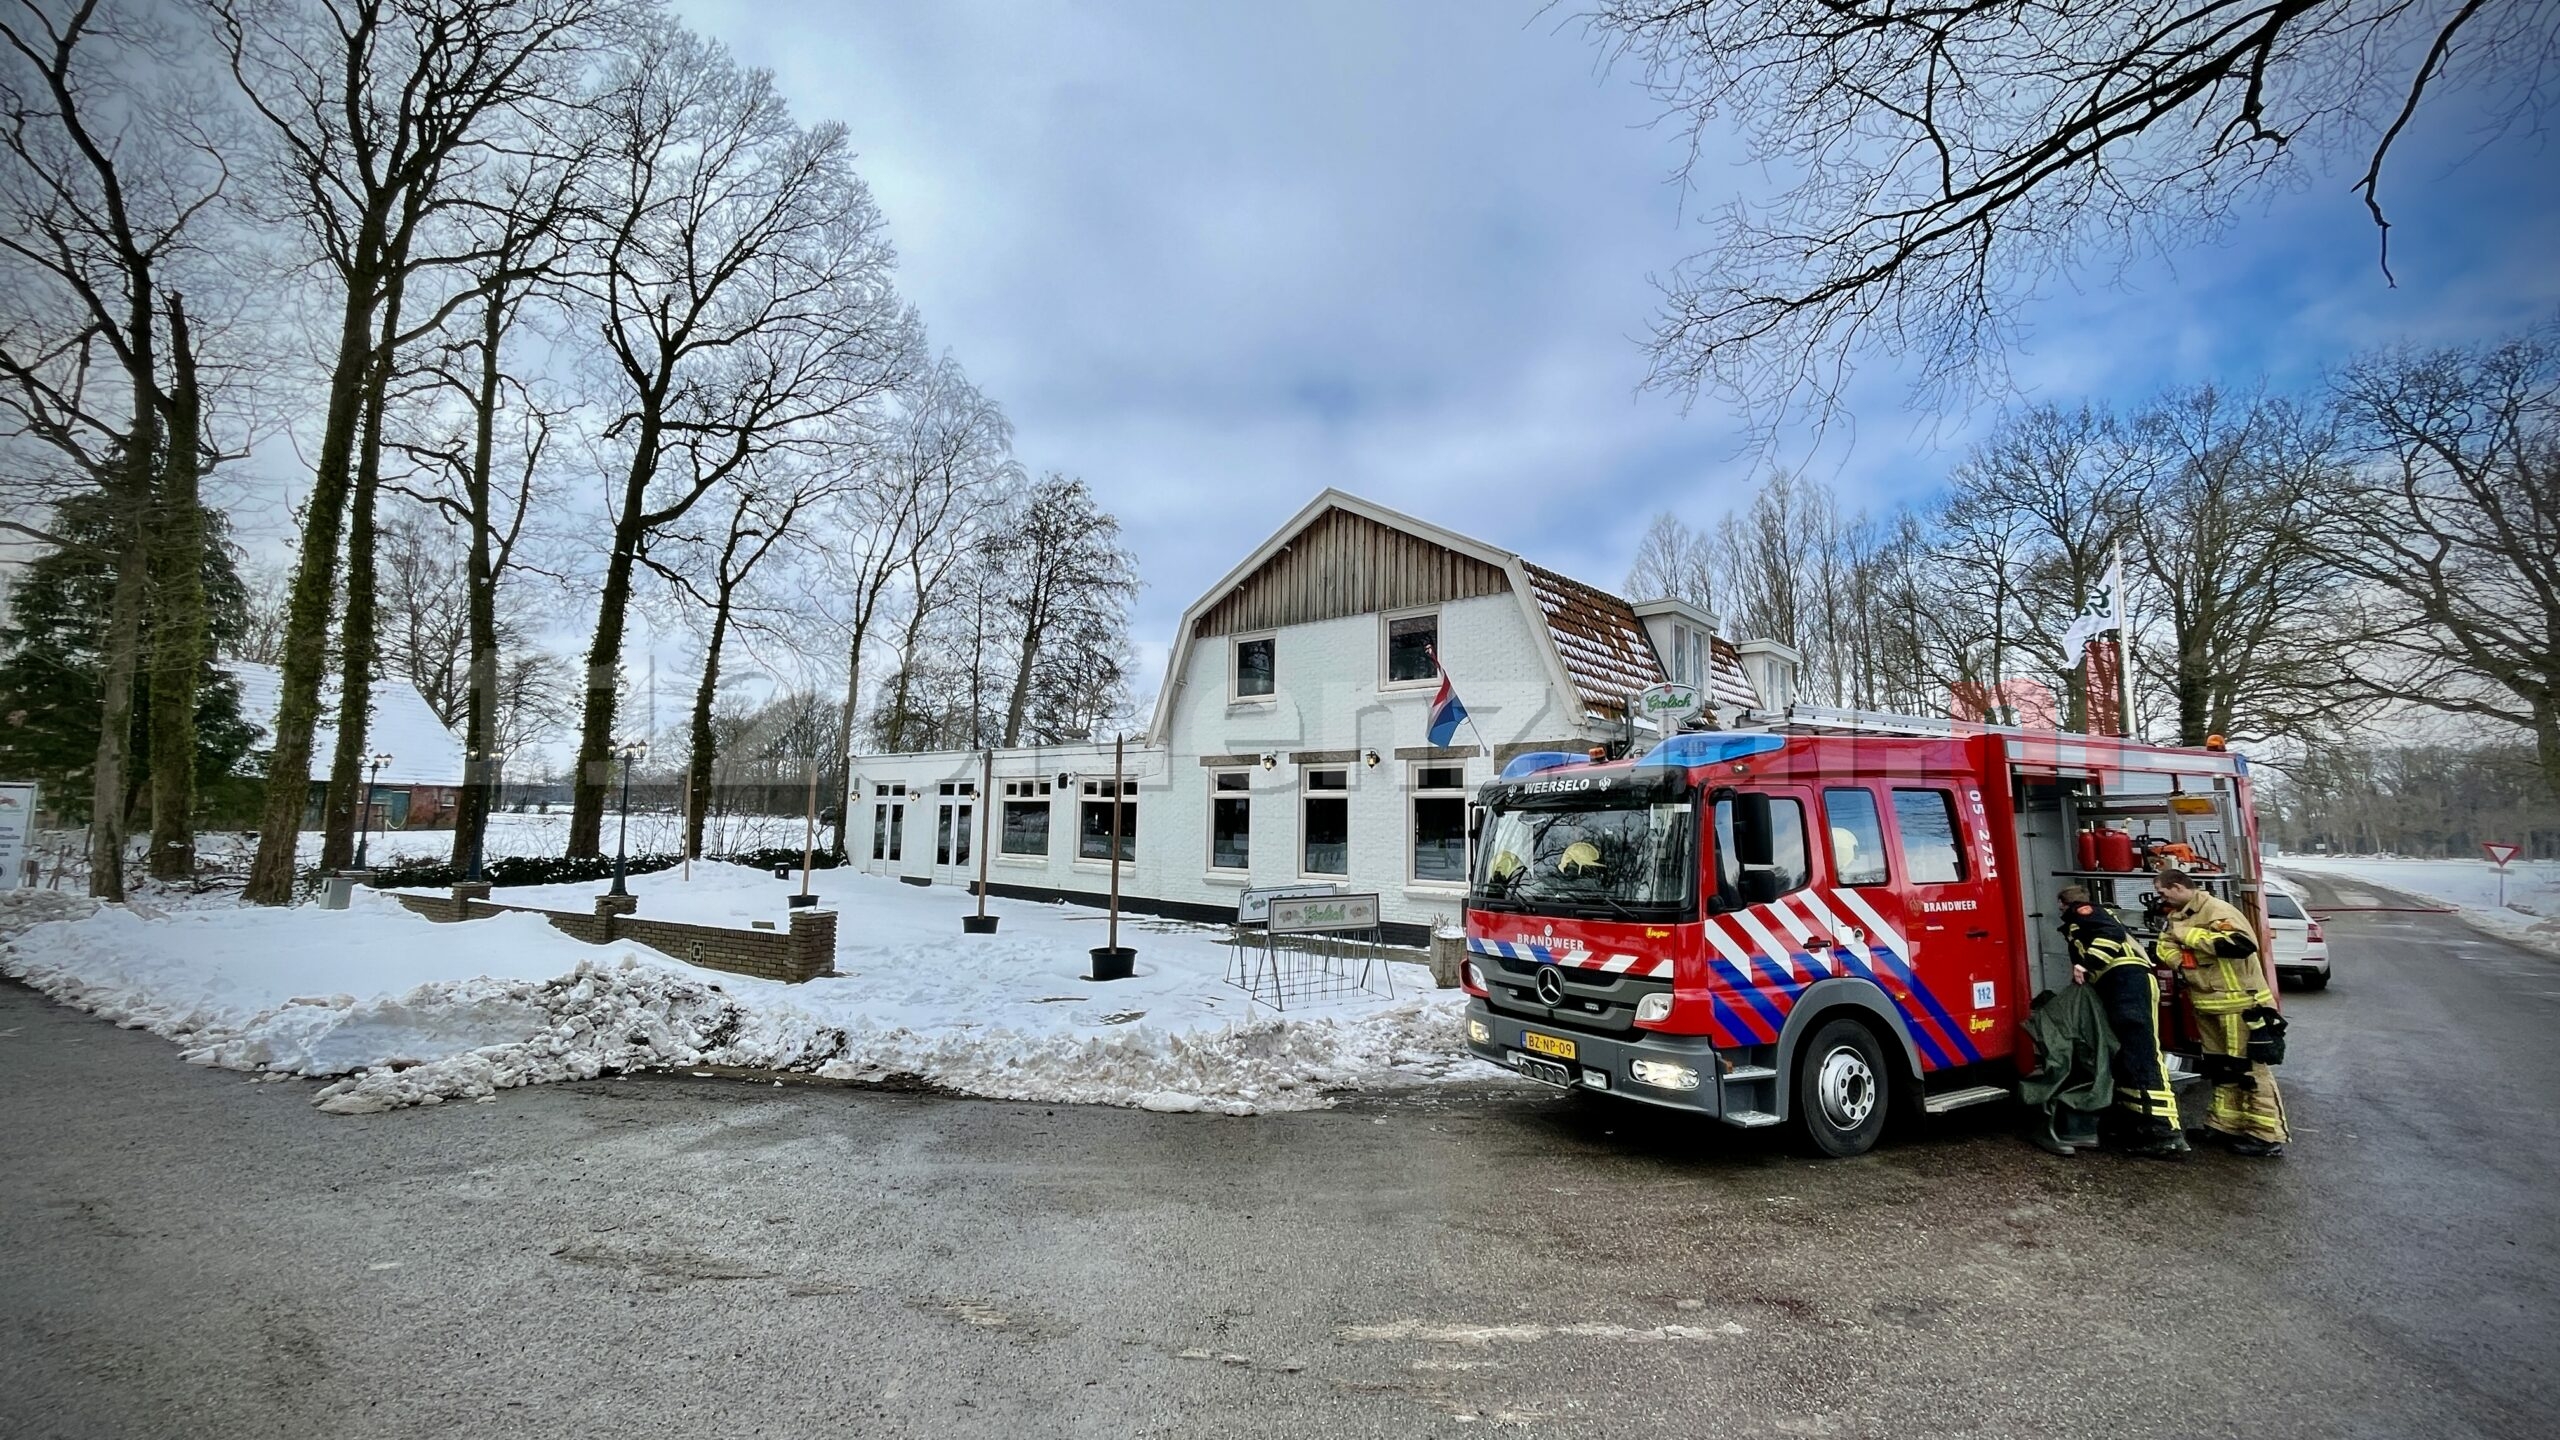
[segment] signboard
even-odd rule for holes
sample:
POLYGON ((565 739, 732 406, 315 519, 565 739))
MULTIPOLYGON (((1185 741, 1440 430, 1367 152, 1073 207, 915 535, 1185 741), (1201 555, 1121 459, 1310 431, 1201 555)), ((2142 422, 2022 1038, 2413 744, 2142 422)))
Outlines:
POLYGON ((1638 718, 1653 721, 1667 732, 1670 728, 1699 714, 1705 708, 1705 697, 1698 686, 1672 682, 1650 686, 1635 697, 1635 713, 1638 718))
POLYGON ((1379 895, 1374 894, 1286 897, 1274 900, 1269 907, 1269 929, 1272 934, 1298 934, 1371 930, 1379 925, 1379 895))
POLYGON ((1268 922, 1270 905, 1277 899, 1295 897, 1336 895, 1341 892, 1340 884, 1324 882, 1310 882, 1297 884, 1245 889, 1239 898, 1237 924, 1262 924, 1268 922))
POLYGON ((2484 842, 2480 843, 2491 863, 2503 869, 2521 853, 2521 846, 2504 842, 2484 842))
POLYGON ((25 873, 32 845, 32 832, 37 796, 36 785, 25 782, 0 782, 0 890, 16 889, 23 885, 32 888, 33 878, 25 873))

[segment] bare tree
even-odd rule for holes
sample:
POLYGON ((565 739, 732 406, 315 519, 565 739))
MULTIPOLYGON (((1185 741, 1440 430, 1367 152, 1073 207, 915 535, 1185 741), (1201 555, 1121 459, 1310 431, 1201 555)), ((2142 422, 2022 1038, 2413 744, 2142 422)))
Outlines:
MULTIPOLYGON (((266 203, 304 232, 314 265, 337 286, 337 335, 330 349, 326 407, 283 649, 281 690, 259 846, 244 893, 252 901, 277 905, 289 901, 342 536, 369 539, 362 508, 348 533, 350 501, 369 505, 379 460, 383 398, 401 345, 434 331, 475 292, 466 277, 483 258, 468 243, 442 252, 429 240, 475 204, 479 171, 534 143, 535 113, 577 98, 587 57, 624 8, 620 0, 209 0, 232 75, 269 132, 266 203), (402 307, 412 286, 420 290, 415 321, 403 331, 402 307)), ((337 747, 342 763, 361 751, 370 673, 369 634, 351 637, 337 747)), ((369 610, 370 555, 348 554, 350 628, 360 632, 369 610)))
POLYGON ((1055 716, 1036 716, 1033 709, 1047 679, 1083 667, 1078 663, 1098 650, 1114 651, 1113 636, 1125 638, 1127 606, 1138 590, 1135 557, 1119 544, 1119 521, 1100 507, 1082 480, 1052 472, 1027 489, 997 520, 985 550, 1001 611, 1009 618, 1014 668, 1004 708, 1001 743, 1009 748, 1021 743, 1027 722, 1052 735, 1060 727, 1055 716))
POLYGON ((1920 397, 1968 391, 1997 373, 2019 305, 2046 279, 2088 259, 2179 247, 2225 227, 2235 209, 2334 155, 2361 156, 2357 189, 2384 234, 2383 166, 2415 111, 2447 83, 2487 96, 2498 121, 2531 132, 2545 102, 2556 31, 2548 3, 2471 0, 2171 0, 2167 2, 1974 0, 1900 6, 1816 0, 1594 0, 1583 21, 1611 59, 1624 62, 1691 144, 1683 179, 1696 185, 1725 124, 1738 130, 1749 158, 1790 178, 1768 203, 1719 206, 1710 244, 1670 274, 1652 343, 1654 383, 1692 397, 1702 390, 1737 400, 1764 417, 1835 405, 1854 356, 1869 348, 1916 361, 1920 397))
MULTIPOLYGON (((88 0, 13 0, 0 10, 0 291, 0 409, 12 431, 47 453, 51 478, 112 495, 123 524, 116 540, 88 845, 91 894, 121 900, 130 720, 147 641, 153 652, 148 680, 160 700, 152 729, 153 873, 172 878, 191 875, 195 689, 208 642, 199 573, 204 537, 197 478, 209 462, 196 354, 182 303, 173 286, 228 178, 209 114, 176 102, 185 37, 147 7, 88 0), (149 636, 144 635, 145 593, 156 575, 168 588, 149 636)), ((7 528, 40 539, 45 532, 13 518, 7 528)))
POLYGON ((1640 541, 1626 581, 1627 594, 1636 599, 1677 598, 1713 612, 1716 588, 1713 546, 1708 536, 1693 530, 1667 510, 1654 515, 1640 541))
POLYGON ((568 853, 597 854, 616 715, 616 683, 635 568, 651 539, 763 454, 814 441, 901 378, 913 346, 913 322, 890 289, 892 256, 878 210, 851 166, 850 144, 841 126, 796 127, 768 72, 741 70, 722 48, 671 26, 654 26, 618 68, 606 97, 604 252, 589 300, 601 313, 601 377, 609 438, 628 459, 610 497, 610 532, 586 683, 568 853))
POLYGON ((2170 396, 2133 422, 2141 499, 2133 530, 2151 613, 2165 632, 2145 637, 2142 662, 2172 696, 2179 745, 2202 745, 2214 733, 2231 738, 2302 737, 2361 718, 2340 636, 2349 605, 2346 579, 2313 542, 2312 496, 2343 481, 2332 432, 2302 406, 2262 394, 2235 397, 2208 386, 2170 396))
POLYGON ((2338 380, 2336 402, 2364 462, 2343 485, 2318 495, 2323 556, 2383 597, 2358 684, 2391 700, 2518 725, 2533 735, 2543 782, 2560 798, 2560 340, 2547 328, 2489 347, 2385 351, 2351 365, 2338 380))

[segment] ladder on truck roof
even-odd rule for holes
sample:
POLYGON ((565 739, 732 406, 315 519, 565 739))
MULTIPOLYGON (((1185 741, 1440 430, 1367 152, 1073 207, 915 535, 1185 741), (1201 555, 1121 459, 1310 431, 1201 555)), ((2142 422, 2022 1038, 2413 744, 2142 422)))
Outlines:
POLYGON ((1946 738, 1985 734, 2049 737, 2052 733, 1940 718, 1903 715, 1886 712, 1799 703, 1772 710, 1741 711, 1730 728, 1737 730, 1794 733, 1834 733, 1927 738, 1946 738))

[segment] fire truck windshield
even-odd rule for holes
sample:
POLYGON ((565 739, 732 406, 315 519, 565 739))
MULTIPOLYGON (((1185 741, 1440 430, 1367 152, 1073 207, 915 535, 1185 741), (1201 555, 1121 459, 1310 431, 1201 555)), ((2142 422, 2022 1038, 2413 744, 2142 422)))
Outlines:
POLYGON ((1547 804, 1492 812, 1483 837, 1471 902, 1485 908, 1665 919, 1691 905, 1697 874, 1693 800, 1665 801, 1621 795, 1594 798, 1590 807, 1547 804))

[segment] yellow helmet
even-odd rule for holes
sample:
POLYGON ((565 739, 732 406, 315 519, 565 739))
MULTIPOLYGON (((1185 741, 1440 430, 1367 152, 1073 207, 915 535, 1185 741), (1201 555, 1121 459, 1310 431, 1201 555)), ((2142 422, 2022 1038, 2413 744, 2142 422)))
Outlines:
POLYGON ((1602 863, 1601 853, 1595 845, 1588 841, 1575 841, 1564 850, 1558 862, 1558 871, 1567 872, 1583 869, 1599 869, 1602 863))

